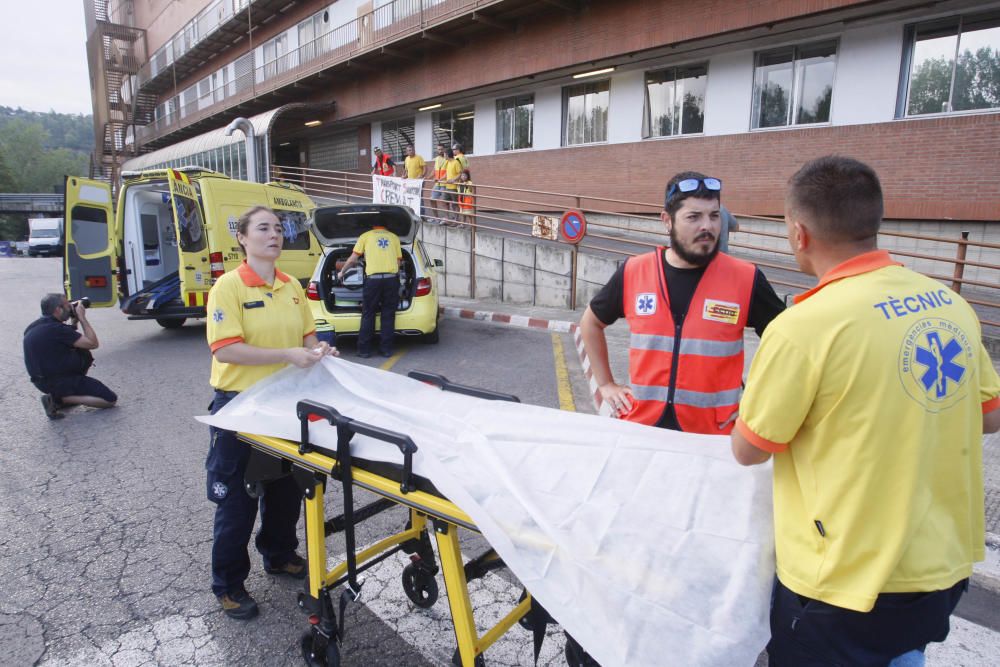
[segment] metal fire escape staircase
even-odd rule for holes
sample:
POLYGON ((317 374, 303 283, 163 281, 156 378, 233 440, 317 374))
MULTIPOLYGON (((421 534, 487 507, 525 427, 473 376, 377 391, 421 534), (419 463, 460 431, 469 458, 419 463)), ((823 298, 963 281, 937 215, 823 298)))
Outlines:
POLYGON ((135 76, 146 59, 145 31, 128 25, 132 20, 132 0, 85 0, 88 36, 87 47, 94 110, 95 150, 91 158, 90 176, 116 183, 121 164, 126 159, 136 154, 135 125, 152 122, 156 101, 155 95, 136 92, 135 76))

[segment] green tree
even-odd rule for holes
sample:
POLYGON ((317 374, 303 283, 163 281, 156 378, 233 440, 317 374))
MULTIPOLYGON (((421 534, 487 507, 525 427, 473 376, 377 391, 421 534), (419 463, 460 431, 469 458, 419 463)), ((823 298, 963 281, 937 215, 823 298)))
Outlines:
POLYGON ((951 83, 952 60, 943 56, 935 58, 929 58, 920 63, 911 77, 910 83, 909 100, 907 112, 910 116, 931 113, 939 113, 946 110, 951 83))
POLYGON ((789 102, 789 92, 777 82, 770 81, 762 88, 758 89, 759 99, 759 122, 758 127, 770 127, 783 126, 788 123, 787 117, 789 102))
POLYGON ((33 192, 52 192, 62 186, 66 175, 81 175, 86 173, 88 166, 88 158, 86 153, 65 148, 45 148, 49 138, 47 132, 39 123, 17 118, 4 125, 0 130, 0 150, 7 165, 16 165, 16 169, 12 169, 12 177, 2 191, 33 192))
POLYGON ((955 111, 994 108, 1000 107, 1000 50, 983 47, 974 53, 967 49, 959 57, 955 73, 955 81, 952 105, 955 111))

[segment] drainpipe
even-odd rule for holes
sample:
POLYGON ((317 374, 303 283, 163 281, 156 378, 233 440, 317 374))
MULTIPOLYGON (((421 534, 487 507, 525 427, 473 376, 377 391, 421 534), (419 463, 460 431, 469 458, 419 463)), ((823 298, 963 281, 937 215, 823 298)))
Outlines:
POLYGON ((255 136, 253 125, 246 117, 239 117, 230 123, 225 132, 225 136, 231 136, 235 130, 241 130, 245 136, 247 166, 248 182, 258 182, 257 175, 257 162, 255 136))

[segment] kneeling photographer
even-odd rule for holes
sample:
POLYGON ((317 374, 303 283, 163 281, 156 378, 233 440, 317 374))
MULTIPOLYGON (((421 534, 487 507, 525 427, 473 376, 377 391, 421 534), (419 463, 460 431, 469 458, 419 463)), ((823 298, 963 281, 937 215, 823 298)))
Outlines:
POLYGON ((90 351, 99 348, 98 337, 86 317, 87 299, 70 303, 62 293, 49 293, 41 301, 41 317, 30 324, 24 332, 23 345, 25 365, 32 383, 44 394, 40 400, 49 419, 59 419, 65 416, 60 410, 65 406, 82 405, 98 408, 110 408, 116 404, 117 395, 101 382, 86 375, 94 359, 90 351))

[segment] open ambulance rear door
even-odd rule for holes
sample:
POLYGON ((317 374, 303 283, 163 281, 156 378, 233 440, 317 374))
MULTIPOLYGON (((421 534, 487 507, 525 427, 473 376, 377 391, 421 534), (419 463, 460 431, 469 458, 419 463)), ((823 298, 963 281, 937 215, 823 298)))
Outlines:
POLYGON ((115 273, 119 243, 113 212, 111 189, 109 183, 67 175, 65 187, 65 208, 64 289, 68 299, 73 300, 88 296, 92 307, 109 307, 115 305, 118 297, 117 280, 115 273))
POLYGON ((202 211, 197 192, 185 173, 170 169, 168 173, 168 180, 177 241, 180 254, 180 264, 179 271, 181 299, 186 307, 204 308, 212 281, 208 242, 202 211))

